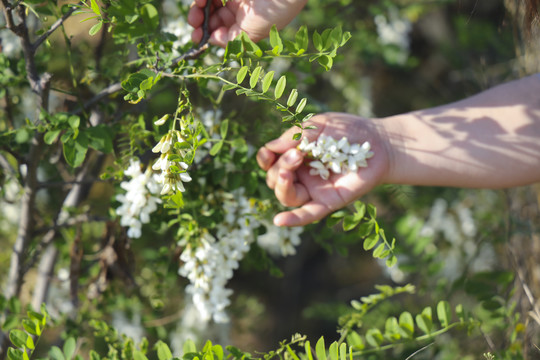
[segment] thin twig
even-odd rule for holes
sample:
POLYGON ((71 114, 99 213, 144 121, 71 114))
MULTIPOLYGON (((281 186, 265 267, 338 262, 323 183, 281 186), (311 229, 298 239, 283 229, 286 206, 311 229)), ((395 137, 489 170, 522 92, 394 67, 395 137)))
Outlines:
POLYGON ((434 342, 431 343, 417 350, 406 358, 405 360, 410 360, 412 357, 425 350, 429 347, 435 344, 434 343, 434 342))
POLYGON ((32 46, 32 50, 35 52, 42 43, 56 30, 77 10, 77 6, 82 5, 82 1, 78 5, 74 6, 71 8, 49 28, 49 30, 42 35, 36 40, 32 46))
POLYGON ((115 83, 110 85, 102 90, 91 99, 87 102, 84 104, 82 108, 79 108, 72 112, 73 114, 77 115, 88 109, 96 103, 103 99, 104 98, 113 94, 121 90, 122 90, 122 88, 121 83, 115 83))

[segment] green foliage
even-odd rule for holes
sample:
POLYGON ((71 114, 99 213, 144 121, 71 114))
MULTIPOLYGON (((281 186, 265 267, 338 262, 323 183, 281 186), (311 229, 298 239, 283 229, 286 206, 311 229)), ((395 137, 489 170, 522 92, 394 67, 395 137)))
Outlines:
MULTIPOLYGON (((34 352, 37 344, 47 324, 47 320, 49 316, 45 307, 42 305, 40 314, 33 311, 27 311, 27 318, 20 319, 23 329, 12 329, 9 333, 9 339, 14 347, 10 347, 7 352, 7 358, 10 360, 19 360, 24 359, 26 360, 30 358, 34 352)), ((10 311, 17 310, 15 306, 11 306, 10 311)))
POLYGON ((380 227, 376 219, 376 209, 373 205, 364 203, 360 201, 356 201, 353 205, 355 210, 351 215, 345 210, 341 210, 331 214, 327 221, 327 225, 332 227, 342 221, 342 227, 344 231, 354 231, 357 236, 363 240, 363 248, 367 251, 373 250, 373 258, 386 259, 386 266, 391 267, 397 263, 397 258, 394 252, 395 246, 395 239, 390 243, 387 241, 385 233, 380 227))

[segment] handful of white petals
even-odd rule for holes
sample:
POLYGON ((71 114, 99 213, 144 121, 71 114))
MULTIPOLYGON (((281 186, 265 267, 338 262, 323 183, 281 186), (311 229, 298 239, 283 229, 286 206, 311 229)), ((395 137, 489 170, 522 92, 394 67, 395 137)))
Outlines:
POLYGON ((327 180, 330 176, 330 171, 337 174, 358 171, 359 168, 368 167, 367 159, 373 157, 374 153, 371 149, 370 143, 366 141, 362 144, 349 144, 347 137, 342 137, 339 141, 330 136, 320 135, 316 141, 310 142, 305 136, 298 146, 299 150, 309 155, 314 159, 309 163, 311 175, 319 175, 322 179, 327 180))

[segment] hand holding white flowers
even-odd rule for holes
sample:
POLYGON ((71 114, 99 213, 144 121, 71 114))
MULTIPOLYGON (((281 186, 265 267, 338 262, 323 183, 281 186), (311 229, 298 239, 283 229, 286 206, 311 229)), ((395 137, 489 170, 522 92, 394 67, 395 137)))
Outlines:
POLYGON ((282 205, 294 208, 277 214, 274 218, 274 223, 279 226, 296 226, 305 225, 322 219, 327 215, 358 199, 376 186, 383 183, 389 174, 390 164, 388 153, 389 146, 385 144, 388 140, 388 135, 380 132, 384 130, 380 122, 344 113, 327 113, 315 116, 303 125, 309 128, 302 132, 303 141, 294 140, 293 136, 298 132, 298 128, 291 128, 278 138, 267 143, 259 149, 257 160, 261 168, 267 172, 266 182, 282 205))
POLYGON ((346 137, 342 137, 339 141, 330 136, 320 135, 315 142, 309 142, 306 136, 302 140, 298 148, 315 159, 309 163, 311 175, 320 175, 321 179, 328 180, 331 171, 337 174, 356 171, 361 167, 368 167, 367 160, 375 154, 371 150, 371 144, 366 140, 362 145, 358 144, 350 144, 346 137))

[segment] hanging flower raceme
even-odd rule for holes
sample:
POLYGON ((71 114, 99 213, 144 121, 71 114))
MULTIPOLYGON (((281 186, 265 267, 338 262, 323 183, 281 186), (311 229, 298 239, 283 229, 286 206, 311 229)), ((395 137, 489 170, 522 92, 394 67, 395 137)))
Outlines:
POLYGON ((185 142, 179 130, 171 130, 161 138, 159 142, 153 147, 152 152, 162 154, 154 163, 152 167, 153 170, 161 172, 157 179, 158 183, 162 185, 161 195, 163 195, 178 191, 182 192, 186 191, 183 183, 191 181, 192 179, 187 172, 188 166, 185 162, 178 160, 179 156, 181 157, 185 154, 175 152, 175 144, 185 142))
POLYGON ((257 210, 254 202, 244 195, 245 190, 241 188, 230 193, 212 194, 213 200, 223 204, 224 216, 223 222, 216 226, 215 236, 205 232, 201 237, 196 245, 187 244, 180 257, 183 264, 179 270, 179 274, 187 278, 191 284, 186 288, 186 292, 192 296, 193 302, 205 322, 211 319, 218 323, 223 323, 229 320, 226 309, 230 302, 229 298, 234 292, 230 289, 226 288, 227 282, 232 278, 234 270, 238 268, 239 264, 255 241, 263 248, 268 250, 272 254, 284 256, 295 254, 294 246, 298 245, 300 241, 299 235, 303 228, 297 227, 290 231, 284 230, 268 222, 261 223, 254 215, 257 210), (262 225, 266 226, 267 230, 266 234, 257 237, 255 230, 262 225))
POLYGON ((159 192, 159 186, 157 180, 157 176, 147 169, 144 173, 141 170, 141 165, 138 159, 132 159, 129 166, 124 173, 130 180, 121 182, 120 187, 126 191, 124 194, 120 194, 116 196, 116 200, 121 204, 116 210, 117 215, 120 216, 120 225, 128 227, 127 235, 131 238, 139 238, 141 235, 142 224, 150 222, 150 214, 157 210, 157 205, 161 203, 161 199, 156 196, 159 192))
POLYGON ((357 171, 360 168, 368 166, 367 160, 373 156, 370 143, 367 141, 362 144, 350 144, 345 136, 338 140, 330 136, 320 135, 316 141, 310 142, 305 136, 302 140, 298 147, 301 151, 309 154, 314 159, 309 163, 311 175, 317 175, 326 180, 330 177, 330 172, 338 174, 357 171))

